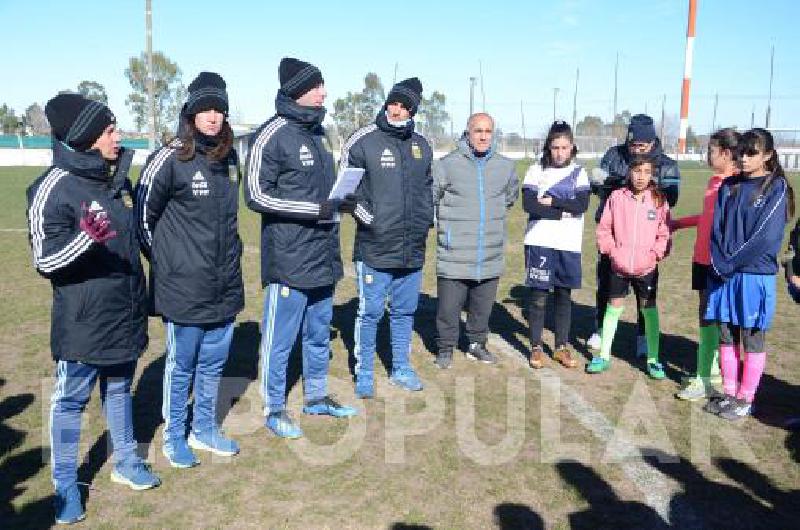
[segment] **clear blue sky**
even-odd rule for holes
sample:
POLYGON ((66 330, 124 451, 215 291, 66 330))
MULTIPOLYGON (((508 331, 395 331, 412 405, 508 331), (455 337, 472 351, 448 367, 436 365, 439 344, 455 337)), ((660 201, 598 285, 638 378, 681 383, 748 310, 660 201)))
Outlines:
MULTIPOLYGON (((375 71, 389 88, 398 62, 398 79, 418 75, 427 93, 437 90, 445 93, 456 130, 462 128, 469 110, 469 76, 476 76, 482 60, 486 106, 506 131, 521 131, 520 104, 523 100, 527 135, 540 134, 553 119, 553 88, 558 86, 557 115, 571 121, 575 71, 579 66, 578 118, 588 113, 611 119, 615 53, 620 52, 618 108, 660 116, 662 95, 666 95, 667 115, 677 119, 683 73, 688 0, 554 0, 546 2, 496 1, 317 1, 279 2, 244 0, 210 1, 154 0, 154 46, 180 65, 185 85, 201 70, 219 71, 228 83, 231 106, 249 123, 260 123, 273 113, 279 59, 289 54, 320 66, 329 92, 328 107, 348 90, 360 90, 365 73, 375 71)), ((124 72, 129 58, 144 50, 144 0, 0 0, 0 17, 4 24, 4 49, 0 56, 0 99, 20 113, 33 101, 43 103, 59 90, 73 88, 83 79, 98 81, 105 86, 123 128, 132 128, 132 120, 123 102, 130 91, 124 72)), ((756 124, 762 126, 767 102, 770 46, 775 45, 772 127, 800 127, 800 2, 793 0, 699 0, 690 121, 699 133, 711 128, 714 94, 719 93, 717 125, 750 126, 751 111, 755 108, 756 124)), ((476 107, 481 107, 481 85, 476 86, 476 107)))

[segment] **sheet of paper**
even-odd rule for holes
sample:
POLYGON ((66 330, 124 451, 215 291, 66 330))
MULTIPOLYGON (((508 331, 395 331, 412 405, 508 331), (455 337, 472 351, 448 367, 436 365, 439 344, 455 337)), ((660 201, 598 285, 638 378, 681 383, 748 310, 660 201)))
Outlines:
POLYGON ((343 169, 339 174, 329 195, 329 199, 343 199, 346 195, 354 193, 362 178, 365 170, 361 168, 348 168, 343 169))

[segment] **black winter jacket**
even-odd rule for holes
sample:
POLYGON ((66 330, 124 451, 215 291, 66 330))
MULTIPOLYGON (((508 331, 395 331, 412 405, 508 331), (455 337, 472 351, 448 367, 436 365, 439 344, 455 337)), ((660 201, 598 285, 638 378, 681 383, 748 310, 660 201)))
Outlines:
POLYGON ((51 348, 53 359, 100 365, 112 365, 136 360, 147 346, 147 309, 144 277, 136 239, 132 189, 128 176, 133 152, 121 150, 114 174, 110 175, 108 164, 97 151, 75 152, 57 141, 53 143, 53 165, 27 189, 29 235, 33 253, 33 263, 38 272, 50 279, 53 290, 51 322, 51 348), (96 243, 79 228, 83 204, 92 209, 102 208, 107 213, 111 226, 118 234, 103 244, 96 243))
MULTIPOLYGON (((621 144, 610 148, 600 160, 600 167, 609 174, 604 183, 592 183, 592 191, 597 194, 600 200, 595 215, 595 221, 599 223, 607 199, 613 191, 626 185, 628 169, 631 157, 626 144, 621 144)), ((656 139, 655 144, 648 156, 654 159, 656 163, 655 174, 657 184, 660 190, 664 193, 668 203, 671 208, 675 206, 679 196, 681 176, 677 162, 664 153, 660 140, 656 139)))
POLYGON ((138 230, 143 252, 150 260, 150 299, 154 313, 181 324, 206 324, 223 322, 234 318, 244 307, 244 295, 241 266, 242 244, 238 232, 239 169, 236 151, 232 149, 225 160, 209 161, 202 143, 196 142, 195 157, 183 162, 177 156, 182 143, 176 140, 151 154, 144 166, 136 189, 138 230))
POLYGON ((320 221, 320 204, 328 198, 335 180, 334 160, 321 125, 326 109, 301 106, 280 91, 276 98, 276 114, 261 126, 251 138, 248 155, 246 184, 244 192, 248 207, 262 214, 261 247, 261 270, 262 286, 277 283, 298 289, 309 289, 332 285, 342 277, 343 272, 340 254, 338 223, 320 221))
POLYGON ((432 149, 424 137, 414 132, 414 123, 411 119, 405 128, 392 127, 388 122, 385 111, 381 109, 374 124, 357 130, 344 145, 340 164, 365 169, 365 173, 356 193, 358 202, 354 216, 357 221, 353 261, 362 261, 372 268, 421 268, 424 263, 427 234, 433 223, 432 175, 431 171, 432 149))

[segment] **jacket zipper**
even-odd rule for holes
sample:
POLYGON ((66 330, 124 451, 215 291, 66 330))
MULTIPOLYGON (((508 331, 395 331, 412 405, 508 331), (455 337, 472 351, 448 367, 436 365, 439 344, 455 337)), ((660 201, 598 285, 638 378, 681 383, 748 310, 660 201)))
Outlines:
POLYGON ((634 265, 634 258, 636 251, 636 247, 638 228, 639 211, 639 207, 640 201, 634 196, 636 203, 635 213, 634 220, 633 242, 631 250, 630 258, 630 262, 629 269, 631 274, 635 273, 634 272, 633 263, 634 265))
POLYGON ((485 222, 485 207, 484 186, 483 161, 477 161, 477 168, 479 200, 480 221, 478 231, 478 245, 477 254, 476 275, 478 280, 481 281, 481 268, 483 256, 483 246, 485 222))

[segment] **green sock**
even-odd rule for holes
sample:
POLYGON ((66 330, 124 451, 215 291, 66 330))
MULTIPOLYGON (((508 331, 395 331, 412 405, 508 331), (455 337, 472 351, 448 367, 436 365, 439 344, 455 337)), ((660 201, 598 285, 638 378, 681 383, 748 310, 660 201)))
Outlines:
POLYGON ((641 310, 645 321, 645 328, 648 351, 648 355, 647 356, 648 362, 658 362, 659 352, 660 330, 659 317, 657 307, 646 307, 641 310))
POLYGON ((699 331, 699 335, 700 341, 698 347, 697 372, 697 376, 706 380, 711 376, 712 367, 715 359, 715 354, 718 350, 719 342, 719 331, 717 325, 711 325, 707 326, 700 326, 699 331))
POLYGON ((619 319, 623 312, 624 307, 615 307, 610 304, 608 304, 603 320, 601 335, 600 357, 606 360, 610 360, 610 350, 617 327, 619 319))

